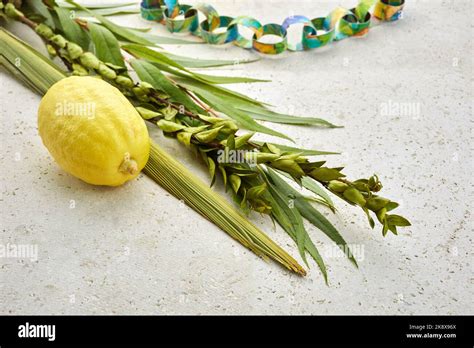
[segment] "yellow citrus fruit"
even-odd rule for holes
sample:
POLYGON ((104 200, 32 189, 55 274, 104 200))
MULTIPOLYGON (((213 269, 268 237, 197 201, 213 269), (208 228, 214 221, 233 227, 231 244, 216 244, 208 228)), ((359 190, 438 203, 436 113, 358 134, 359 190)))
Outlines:
POLYGON ((65 171, 90 184, 98 185, 117 186, 135 178, 143 168, 148 160, 150 148, 150 142, 148 132, 144 121, 134 107, 118 89, 98 78, 73 76, 61 80, 52 86, 45 95, 40 104, 38 114, 38 129, 43 142, 55 160, 65 171))

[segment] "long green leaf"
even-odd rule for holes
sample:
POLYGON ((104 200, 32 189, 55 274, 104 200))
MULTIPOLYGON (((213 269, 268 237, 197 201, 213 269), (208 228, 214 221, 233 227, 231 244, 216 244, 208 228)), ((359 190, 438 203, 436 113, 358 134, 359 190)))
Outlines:
POLYGON ((140 79, 151 84, 155 88, 159 90, 163 90, 165 92, 175 101, 183 105, 190 111, 196 113, 202 112, 191 99, 188 95, 187 95, 170 81, 166 77, 159 69, 152 64, 143 60, 136 59, 131 61, 131 65, 135 70, 140 79))
POLYGON ((142 37, 138 33, 128 29, 116 24, 109 20, 105 17, 95 13, 95 12, 87 8, 82 6, 71 0, 64 0, 73 5, 77 8, 88 13, 102 23, 105 27, 118 36, 122 39, 131 42, 140 44, 145 45, 153 46, 154 43, 142 37))
POLYGON ((290 140, 293 140, 284 134, 267 127, 260 124, 244 113, 237 109, 233 107, 232 102, 226 100, 206 91, 201 91, 196 94, 214 109, 223 113, 238 122, 241 127, 248 130, 262 133, 279 137, 290 140))
POLYGON ((90 40, 88 34, 81 28, 79 24, 74 21, 74 13, 70 10, 63 8, 59 7, 55 7, 55 10, 58 16, 64 34, 67 39, 76 43, 81 46, 83 50, 89 50, 90 40))
POLYGON ((52 28, 55 28, 55 22, 52 14, 42 0, 28 0, 30 1, 25 1, 24 6, 23 4, 22 9, 27 16, 28 17, 41 15, 39 16, 43 17, 44 23, 52 28))
POLYGON ((235 65, 242 64, 246 64, 255 62, 261 59, 257 58, 255 59, 239 60, 225 60, 203 59, 198 59, 181 56, 166 52, 162 52, 163 54, 172 59, 176 62, 187 68, 203 68, 218 67, 235 65))
MULTIPOLYGON (((140 13, 140 9, 138 7, 134 6, 121 6, 123 7, 106 8, 98 9, 94 9, 94 12, 99 15, 106 16, 124 15, 127 14, 135 14, 140 13)), ((76 14, 79 17, 86 17, 90 14, 84 11, 77 11, 76 14)))
POLYGON ((90 31, 92 41, 93 41, 95 49, 95 55, 102 61, 126 68, 124 61, 120 48, 118 41, 112 33, 106 28, 96 24, 88 23, 88 27, 90 31))
POLYGON ((334 203, 333 202, 331 198, 326 191, 326 190, 321 187, 319 183, 317 183, 314 179, 307 177, 303 177, 301 181, 303 186, 307 189, 311 191, 320 197, 326 202, 333 212, 335 211, 334 203))
POLYGON ((202 91, 208 92, 220 97, 232 100, 232 104, 235 106, 248 104, 263 105, 263 103, 240 93, 231 90, 217 85, 211 85, 192 79, 188 77, 176 77, 174 80, 179 84, 185 87, 194 92, 198 93, 202 91))
MULTIPOLYGON (((138 2, 128 1, 114 1, 109 0, 105 1, 101 1, 96 3, 91 3, 87 5, 88 8, 99 9, 112 9, 121 7, 126 6, 136 6, 138 2)), ((69 5, 66 0, 57 0, 57 2, 59 6, 69 8, 74 7, 74 5, 69 5)))
POLYGON ((248 113, 255 119, 275 123, 279 123, 295 125, 305 125, 320 126, 332 128, 339 128, 339 127, 325 120, 320 118, 308 117, 295 116, 291 115, 287 115, 275 112, 262 107, 251 105, 245 105, 237 107, 248 113))
MULTIPOLYGON (((303 177, 301 180, 301 185, 305 188, 309 190, 318 196, 323 200, 325 205, 328 206, 334 213, 336 210, 334 204, 331 198, 328 194, 325 189, 321 187, 319 183, 313 179, 309 177, 303 177)), ((290 179, 292 179, 292 177, 288 174, 284 172, 280 171, 279 172, 280 174, 290 179)), ((321 203, 323 202, 318 202, 321 203)))
POLYGON ((300 117, 281 114, 268 110, 264 105, 264 104, 246 96, 242 95, 219 86, 209 86, 202 82, 193 80, 189 78, 177 78, 176 80, 181 84, 191 90, 198 92, 204 90, 212 93, 222 98, 232 99, 232 105, 236 108, 255 119, 273 122, 274 123, 281 123, 298 125, 315 125, 334 128, 334 127, 338 127, 320 118, 300 117))
POLYGON ((137 58, 141 58, 160 65, 161 68, 167 68, 162 65, 167 65, 173 67, 166 70, 167 72, 183 77, 195 78, 204 83, 217 84, 237 83, 258 82, 267 82, 267 80, 262 80, 243 77, 237 77, 217 76, 201 74, 191 71, 160 52, 144 46, 135 44, 128 44, 121 47, 137 58), (185 73, 178 73, 175 69, 185 73))
POLYGON ((282 195, 272 184, 268 185, 269 191, 274 199, 275 204, 272 205, 272 208, 277 205, 279 209, 278 213, 275 212, 275 217, 279 223, 290 235, 295 241, 298 247, 299 252, 306 265, 308 265, 305 253, 305 246, 307 235, 302 218, 298 211, 289 207, 288 198, 282 195))
MULTIPOLYGON (((282 151, 282 152, 286 152, 299 153, 303 156, 310 156, 331 155, 336 155, 341 153, 333 152, 323 151, 308 149, 304 149, 285 145, 273 143, 270 143, 266 142, 267 143, 276 147, 282 151)), ((263 146, 266 143, 264 142, 257 141, 253 141, 253 143, 263 146)))
MULTIPOLYGON (((146 33, 140 33, 139 29, 137 34, 149 41, 155 44, 162 45, 196 45, 203 44, 203 42, 199 41, 192 41, 174 37, 162 36, 158 36, 154 34, 146 33)), ((137 31, 137 29, 130 29, 133 31, 137 31)))
POLYGON ((331 223, 318 211, 309 203, 308 203, 304 197, 281 178, 275 171, 268 167, 268 172, 275 184, 285 193, 290 196, 295 197, 295 205, 301 215, 324 233, 340 247, 351 261, 357 266, 357 263, 348 246, 345 240, 331 223))
POLYGON ((324 261, 316 247, 311 240, 304 226, 302 217, 296 206, 290 208, 289 203, 290 196, 289 196, 274 183, 268 173, 263 172, 265 179, 269 188, 269 194, 265 198, 271 202, 272 208, 272 215, 282 227, 296 242, 300 253, 304 261, 308 265, 305 254, 305 249, 315 261, 323 274, 326 284, 328 283, 327 270, 324 261))

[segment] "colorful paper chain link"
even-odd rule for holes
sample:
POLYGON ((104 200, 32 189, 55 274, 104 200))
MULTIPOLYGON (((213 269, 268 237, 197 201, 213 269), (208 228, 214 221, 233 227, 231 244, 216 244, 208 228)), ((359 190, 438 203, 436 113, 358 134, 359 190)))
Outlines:
POLYGON ((269 54, 278 54, 287 50, 298 51, 313 49, 324 46, 333 41, 338 41, 348 37, 365 35, 371 26, 372 15, 381 21, 395 21, 401 17, 405 0, 361 0, 355 8, 349 9, 338 7, 327 16, 310 19, 305 16, 290 16, 281 24, 269 24, 263 25, 257 20, 251 17, 245 16, 234 18, 226 16, 220 16, 214 8, 207 4, 201 4, 194 6, 178 4, 178 0, 143 0, 141 6, 141 13, 143 18, 164 23, 169 31, 181 33, 188 32, 200 37, 209 44, 223 44, 231 42, 238 46, 248 49, 252 48, 262 53, 269 54), (296 24, 304 24, 301 42, 294 44, 289 43, 287 39, 287 31, 290 26, 296 24), (253 31, 253 36, 250 40, 239 33, 239 26, 245 27, 253 31), (261 38, 267 35, 276 35, 281 39, 276 43, 264 43, 261 38), (203 13, 206 19, 199 24, 198 12, 203 13), (374 6, 373 13, 368 12, 374 6))

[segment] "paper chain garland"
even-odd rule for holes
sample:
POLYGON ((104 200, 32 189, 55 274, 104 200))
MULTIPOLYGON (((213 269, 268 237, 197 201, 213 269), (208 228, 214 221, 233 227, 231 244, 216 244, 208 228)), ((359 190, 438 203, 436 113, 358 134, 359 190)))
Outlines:
POLYGON ((288 17, 282 24, 269 24, 263 25, 256 19, 246 16, 241 16, 234 18, 227 16, 220 16, 214 8, 207 4, 201 4, 194 6, 178 4, 178 0, 143 0, 141 6, 141 14, 143 18, 164 23, 169 31, 179 33, 188 32, 200 37, 207 43, 217 45, 232 42, 236 45, 248 49, 253 49, 265 54, 278 54, 287 50, 298 51, 313 49, 324 46, 333 41, 338 41, 348 37, 365 35, 371 26, 372 15, 381 21, 395 21, 401 17, 405 0, 361 0, 357 6, 349 10, 341 7, 337 8, 326 17, 319 17, 311 20, 305 16, 300 15, 288 17), (288 43, 287 36, 287 30, 292 24, 304 23, 302 38, 297 44, 288 43), (239 25, 251 29, 254 33, 251 39, 246 38, 240 34, 238 29, 239 25), (276 43, 265 43, 261 40, 264 35, 276 35, 282 39, 276 43), (198 12, 203 13, 207 19, 199 23, 198 12), (368 11, 374 6, 373 15, 368 11), (225 28, 225 31, 216 31, 220 28, 225 28))

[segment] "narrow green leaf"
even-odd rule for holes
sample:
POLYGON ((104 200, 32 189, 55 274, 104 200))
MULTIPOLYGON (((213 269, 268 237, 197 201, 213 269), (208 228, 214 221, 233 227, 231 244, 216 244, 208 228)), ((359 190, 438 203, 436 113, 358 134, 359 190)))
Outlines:
POLYGON ((329 155, 336 155, 341 153, 336 152, 318 151, 320 150, 303 149, 279 144, 271 143, 266 143, 257 141, 253 141, 253 143, 263 146, 265 144, 274 146, 281 150, 283 152, 295 152, 299 153, 303 156, 310 156, 329 155))
POLYGON ((237 106, 240 110, 245 111, 252 117, 255 119, 274 123, 278 123, 296 125, 304 125, 319 126, 333 128, 339 128, 339 127, 321 118, 305 117, 281 114, 267 109, 263 107, 252 105, 245 105, 241 106, 237 106))
POLYGON ((340 177, 344 177, 344 174, 340 173, 337 169, 322 167, 324 168, 317 168, 313 170, 312 170, 310 175, 314 178, 319 181, 323 181, 327 182, 340 178, 340 177))
POLYGON ((108 29, 116 35, 125 40, 131 42, 150 46, 154 45, 154 43, 144 38, 137 32, 132 31, 114 23, 103 16, 100 15, 89 9, 78 4, 71 0, 64 0, 73 5, 77 8, 88 13, 99 21, 108 29))
MULTIPOLYGON (((304 250, 308 251, 308 252, 315 261, 323 274, 326 284, 328 284, 327 270, 324 261, 313 242, 311 240, 306 230, 302 221, 302 216, 296 207, 292 208, 289 208, 283 197, 289 197, 282 190, 280 193, 278 188, 272 184, 270 178, 265 178, 270 188, 271 194, 266 197, 271 202, 272 210, 272 216, 293 239, 296 241, 297 233, 304 234, 303 256, 303 260, 308 264, 304 254, 304 250), (294 214, 296 216, 289 217, 294 214), (294 223, 296 219, 296 226, 294 223)), ((297 244, 300 250, 301 245, 297 244)))
POLYGON ((216 165, 214 161, 210 158, 208 158, 208 165, 209 173, 211 178, 211 182, 210 186, 212 187, 214 185, 216 178, 215 171, 216 169, 216 165))
POLYGON ((328 284, 328 279, 327 270, 324 261, 321 256, 318 250, 310 238, 307 238, 305 242, 305 247, 308 252, 314 260, 315 260, 323 274, 326 284, 328 284))
POLYGON ((301 181, 303 186, 307 189, 311 191, 323 199, 334 213, 335 209, 333 201, 324 188, 322 188, 320 184, 311 178, 307 177, 303 177, 301 181))
POLYGON ((275 171, 268 167, 268 173, 275 184, 287 194, 296 197, 295 205, 303 217, 324 233, 340 247, 351 261, 357 266, 357 263, 346 242, 334 226, 318 211, 309 203, 305 200, 303 196, 282 179, 275 171))
POLYGON ((297 209, 289 207, 288 197, 279 192, 279 190, 269 182, 269 191, 273 197, 276 204, 273 204, 272 207, 277 205, 280 209, 278 213, 275 216, 280 225, 286 230, 295 241, 298 247, 299 252, 306 265, 308 265, 305 253, 305 247, 307 235, 302 218, 297 209))
POLYGON ((141 30, 138 30, 134 28, 129 29, 133 32, 134 31, 138 31, 137 35, 139 35, 145 39, 155 44, 162 45, 196 45, 203 44, 203 42, 199 41, 184 40, 184 39, 172 37, 163 36, 159 36, 154 34, 146 33, 140 33, 141 30))
MULTIPOLYGON (((106 16, 124 15, 127 14, 135 14, 140 13, 140 9, 136 6, 120 6, 122 7, 104 8, 98 8, 94 9, 94 12, 99 15, 106 16)), ((79 17, 85 17, 89 16, 88 12, 82 11, 77 11, 76 14, 79 17)))
POLYGON ((411 223, 405 218, 401 216, 397 215, 388 215, 387 217, 387 221, 389 225, 393 225, 403 227, 411 226, 411 223))
POLYGON ((136 44, 125 44, 121 46, 123 49, 137 58, 141 58, 150 62, 163 63, 184 71, 190 73, 186 68, 181 65, 160 52, 145 46, 136 44))
POLYGON ((133 31, 133 30, 136 31, 143 33, 146 33, 148 32, 153 28, 149 27, 144 27, 146 28, 138 27, 140 28, 136 27, 124 27, 126 28, 133 31))
POLYGON ((227 98, 228 100, 232 100, 232 104, 236 107, 238 105, 243 105, 248 104, 263 105, 263 103, 256 100, 247 96, 220 86, 214 85, 210 85, 203 82, 197 81, 189 77, 176 77, 175 80, 177 83, 187 88, 192 91, 197 93, 201 91, 209 92, 213 94, 222 98, 227 98))
POLYGON ((196 113, 202 112, 189 97, 169 80, 166 77, 159 69, 152 64, 142 60, 135 59, 130 62, 132 66, 141 80, 150 83, 156 90, 162 90, 168 94, 173 100, 183 105, 190 111, 196 113))
POLYGON ((216 76, 198 73, 193 73, 193 75, 203 81, 205 81, 212 84, 226 84, 243 83, 264 82, 268 82, 271 80, 265 80, 252 78, 242 77, 220 76, 216 76))
POLYGON ((42 0, 30 0, 24 2, 22 9, 29 18, 32 15, 40 15, 45 20, 42 22, 54 29, 56 28, 54 19, 52 14, 42 0))
POLYGON ((87 51, 89 50, 90 40, 88 34, 81 28, 79 24, 74 21, 74 12, 70 10, 64 8, 58 7, 54 7, 57 14, 65 36, 68 40, 73 42, 81 46, 83 50, 87 51))
POLYGON ((121 53, 120 48, 118 41, 112 33, 106 28, 96 24, 90 23, 89 22, 88 26, 95 49, 95 53, 98 58, 102 61, 106 63, 110 63, 121 67, 125 67, 124 59, 121 53))
POLYGON ((143 119, 147 120, 161 116, 162 114, 158 112, 142 107, 136 107, 136 109, 139 113, 143 119))
POLYGON ((160 52, 144 46, 135 44, 128 44, 122 46, 123 49, 138 58, 144 59, 154 63, 159 64, 160 68, 165 70, 170 73, 178 76, 192 78, 196 79, 201 82, 213 84, 240 83, 255 82, 264 82, 264 80, 252 79, 253 78, 238 77, 216 76, 202 74, 191 71, 160 52), (167 65, 177 69, 185 74, 179 72, 164 65, 167 65))
POLYGON ((259 58, 255 59, 243 60, 222 60, 200 59, 196 59, 177 55, 166 52, 162 53, 176 62, 187 68, 205 68, 226 66, 251 63, 260 60, 259 58))
MULTIPOLYGON (((97 9, 103 9, 120 8, 118 7, 137 5, 137 3, 132 1, 116 1, 106 0, 108 1, 104 1, 96 2, 96 3, 88 1, 88 5, 87 6, 88 8, 97 9)), ((72 6, 63 2, 69 2, 66 0, 61 0, 59 4, 62 7, 70 8, 74 6, 73 4, 72 6)))
POLYGON ((198 95, 201 99, 205 100, 206 103, 216 110, 222 112, 231 118, 238 122, 241 127, 248 130, 258 132, 275 136, 290 140, 292 139, 284 134, 271 129, 258 123, 250 117, 244 113, 238 110, 233 107, 231 102, 223 100, 216 96, 211 93, 204 91, 199 91, 198 95))

